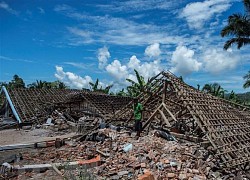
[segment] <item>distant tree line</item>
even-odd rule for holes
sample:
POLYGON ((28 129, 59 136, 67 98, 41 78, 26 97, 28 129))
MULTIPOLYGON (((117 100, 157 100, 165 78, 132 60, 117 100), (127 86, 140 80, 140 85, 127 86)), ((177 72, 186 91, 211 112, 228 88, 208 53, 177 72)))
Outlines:
POLYGON ((34 89, 64 89, 68 88, 64 83, 57 80, 58 81, 51 82, 39 80, 35 80, 37 81, 30 84, 26 85, 28 86, 26 87, 24 82, 22 78, 17 75, 14 75, 12 80, 9 82, 0 82, 0 87, 4 86, 9 89, 23 88, 34 89))
MULTIPOLYGON (((99 79, 97 79, 94 83, 92 82, 89 83, 91 89, 87 89, 83 88, 84 90, 101 93, 106 94, 114 95, 123 96, 137 97, 141 92, 145 92, 146 88, 150 87, 150 79, 146 80, 145 79, 137 70, 134 70, 136 79, 135 81, 131 79, 125 79, 131 84, 116 93, 110 91, 110 90, 113 86, 112 84, 107 86, 104 89, 99 83, 99 79)), ((36 89, 65 89, 70 88, 64 84, 64 83, 57 80, 58 81, 48 82, 49 81, 35 80, 37 81, 30 84, 29 83, 26 87, 24 82, 22 78, 17 75, 14 75, 12 80, 9 82, 0 82, 0 87, 4 86, 9 89, 21 88, 36 89)), ((197 89, 204 92, 218 97, 227 99, 231 101, 239 103, 250 104, 250 100, 248 92, 247 95, 242 94, 238 94, 238 95, 233 91, 229 92, 223 88, 220 84, 216 83, 211 83, 213 84, 205 84, 201 89, 199 84, 197 85, 197 89)), ((250 86, 250 71, 248 71, 248 73, 244 76, 242 77, 246 80, 245 81, 243 85, 244 88, 249 88, 250 86)), ((184 81, 181 75, 179 78, 183 83, 184 81)))

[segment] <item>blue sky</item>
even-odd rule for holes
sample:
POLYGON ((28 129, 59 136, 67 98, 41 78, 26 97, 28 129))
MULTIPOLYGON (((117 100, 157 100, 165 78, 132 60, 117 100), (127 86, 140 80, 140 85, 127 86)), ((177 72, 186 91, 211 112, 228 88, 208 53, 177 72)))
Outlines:
POLYGON ((221 30, 227 23, 227 17, 233 13, 244 13, 243 6, 241 0, 205 0, 201 1, 181 0, 158 0, 98 1, 54 0, 50 1, 38 0, 34 1, 28 0, 0 0, 0 81, 9 82, 15 73, 23 78, 26 85, 39 80, 52 81, 59 80, 64 82, 72 88, 89 88, 89 82, 100 79, 102 87, 114 83, 113 92, 127 85, 126 78, 135 79, 133 69, 137 69, 146 79, 164 70, 169 70, 178 76, 182 75, 187 83, 195 87, 198 83, 202 86, 206 83, 220 83, 227 91, 245 92, 250 90, 241 88, 244 81, 242 77, 250 70, 250 46, 246 46, 239 50, 234 46, 227 51, 223 51, 223 44, 229 38, 223 38, 219 35, 221 30))

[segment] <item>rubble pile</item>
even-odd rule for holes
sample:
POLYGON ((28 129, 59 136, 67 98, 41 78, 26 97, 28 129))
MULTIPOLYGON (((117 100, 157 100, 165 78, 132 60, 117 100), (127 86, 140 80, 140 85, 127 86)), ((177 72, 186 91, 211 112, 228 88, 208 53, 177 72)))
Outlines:
MULTIPOLYGON (((30 152, 29 151, 22 153, 23 160, 18 163, 23 164, 44 164, 61 163, 93 159, 98 155, 101 155, 101 160, 102 164, 93 168, 88 170, 97 179, 167 179, 194 179, 198 180, 207 179, 233 179, 237 178, 242 179, 247 179, 248 174, 237 169, 232 170, 227 170, 220 167, 220 162, 218 158, 215 158, 213 151, 211 147, 204 149, 200 144, 184 141, 178 141, 173 138, 173 141, 169 141, 163 138, 155 136, 156 135, 155 131, 151 131, 149 135, 145 135, 137 139, 131 131, 123 130, 119 132, 115 130, 104 128, 106 129, 100 129, 85 138, 89 141, 77 142, 71 139, 72 140, 65 140, 65 145, 59 148, 49 147, 30 152), (96 138, 88 138, 94 136, 96 138)), ((66 176, 66 172, 63 168, 59 171, 66 176)), ((32 176, 30 171, 28 176, 32 176)), ((37 174, 37 172, 32 173, 37 174)))
POLYGON ((99 179, 134 179, 139 178, 146 174, 149 174, 146 176, 151 176, 155 179, 163 179, 172 178, 187 179, 191 177, 199 179, 206 179, 206 176, 210 175, 210 169, 215 166, 213 157, 211 154, 208 159, 203 159, 207 156, 207 151, 200 147, 199 151, 197 153, 197 145, 190 143, 179 143, 175 141, 167 141, 161 138, 153 136, 152 134, 147 136, 141 137, 137 140, 133 137, 129 136, 129 134, 125 132, 117 133, 111 130, 105 130, 108 135, 116 134, 114 139, 108 144, 100 144, 98 148, 103 154, 105 163, 95 168, 94 173, 99 179))
MULTIPOLYGON (((62 113, 56 110, 54 111, 53 112, 50 116, 49 116, 44 124, 42 124, 42 128, 46 129, 50 129, 54 131, 60 132, 64 131, 62 132, 70 132, 72 129, 70 125, 72 125, 72 122, 69 122, 62 113)), ((40 125, 35 126, 38 127, 40 127, 40 125)))

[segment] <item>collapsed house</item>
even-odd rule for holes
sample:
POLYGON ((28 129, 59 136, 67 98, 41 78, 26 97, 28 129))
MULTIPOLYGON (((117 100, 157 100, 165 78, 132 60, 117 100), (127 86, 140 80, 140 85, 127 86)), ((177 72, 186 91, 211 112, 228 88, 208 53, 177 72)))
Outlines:
POLYGON ((17 120, 17 122, 25 124, 26 123, 41 123, 45 120, 51 115, 54 110, 58 110, 64 114, 69 121, 76 122, 83 116, 87 116, 93 119, 94 118, 99 117, 105 120, 113 117, 113 113, 119 109, 122 108, 130 102, 133 99, 129 97, 125 97, 113 96, 84 90, 66 89, 8 89, 8 90, 4 87, 2 87, 3 103, 2 107, 0 111, 3 117, 7 118, 11 117, 17 120))
MULTIPOLYGON (((186 84, 170 72, 162 72, 151 79, 143 92, 137 97, 143 105, 144 110, 143 115, 143 129, 146 130, 152 128, 164 128, 177 133, 195 136, 204 141, 208 141, 212 145, 217 157, 221 159, 221 167, 227 167, 229 168, 238 166, 242 167, 250 162, 249 152, 250 148, 250 137, 249 133, 250 127, 250 108, 236 104, 200 91, 186 84)), ((133 103, 132 98, 126 97, 120 97, 101 94, 80 90, 38 89, 22 89, 8 90, 3 90, 5 97, 5 103, 3 104, 2 111, 5 115, 9 114, 13 114, 18 121, 23 122, 38 122, 47 118, 50 113, 55 109, 59 109, 69 120, 77 122, 81 116, 95 117, 99 117, 115 125, 128 124, 132 123, 133 115, 133 109, 131 108, 133 103)), ((90 118, 81 123, 85 126, 95 120, 90 118)), ((96 125, 91 125, 87 132, 95 129, 96 125)))
MULTIPOLYGON (((221 158, 222 162, 221 166, 228 168, 248 164, 250 161, 250 136, 249 132, 250 128, 250 108, 237 104, 228 101, 200 91, 190 86, 183 82, 176 76, 169 72, 162 72, 151 79, 148 87, 138 97, 145 110, 143 128, 150 127, 150 125, 159 124, 170 128, 174 131, 195 135, 209 141, 216 152, 217 157, 221 158)), ((132 112, 129 104, 127 108, 117 111, 115 115, 117 119, 126 119, 126 117, 131 117, 132 112)))

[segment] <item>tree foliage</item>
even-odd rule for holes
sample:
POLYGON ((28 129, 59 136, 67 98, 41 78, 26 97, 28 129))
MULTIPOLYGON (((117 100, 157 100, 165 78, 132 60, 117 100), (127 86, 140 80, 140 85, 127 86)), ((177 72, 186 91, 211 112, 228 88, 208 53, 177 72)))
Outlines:
POLYGON ((56 80, 58 81, 50 82, 39 80, 35 80, 37 81, 27 85, 28 88, 33 89, 66 89, 68 88, 63 82, 56 80))
POLYGON ((250 0, 243 0, 244 5, 245 9, 245 14, 234 14, 229 16, 228 19, 228 24, 222 29, 221 34, 222 37, 228 36, 232 38, 225 42, 224 47, 225 51, 226 50, 234 44, 237 44, 237 48, 239 49, 243 46, 249 44, 250 44, 250 0))
POLYGON ((10 82, 6 83, 8 82, 1 82, 0 85, 1 87, 4 86, 7 88, 13 89, 18 88, 25 88, 25 84, 22 78, 15 74, 13 77, 13 78, 10 82))
POLYGON ((136 77, 136 81, 127 78, 126 80, 132 84, 127 87, 128 95, 132 97, 136 97, 142 92, 144 92, 146 87, 148 83, 148 81, 146 82, 143 76, 142 77, 136 69, 134 69, 134 70, 136 77))
POLYGON ((115 94, 118 96, 128 96, 128 94, 126 93, 124 88, 115 94))
POLYGON ((202 89, 202 91, 206 92, 207 93, 211 94, 215 96, 223 98, 225 97, 225 92, 226 94, 227 90, 224 90, 218 83, 214 83, 212 84, 205 84, 202 89))
POLYGON ((106 94, 109 94, 110 90, 113 86, 112 84, 107 86, 106 86, 104 89, 101 85, 99 89, 99 80, 97 77, 97 81, 96 79, 95 83, 89 82, 90 87, 91 85, 91 90, 94 92, 98 92, 106 94))
POLYGON ((248 71, 248 72, 243 78, 245 79, 245 83, 243 85, 244 88, 249 88, 250 86, 250 71, 248 71))

